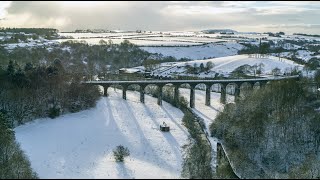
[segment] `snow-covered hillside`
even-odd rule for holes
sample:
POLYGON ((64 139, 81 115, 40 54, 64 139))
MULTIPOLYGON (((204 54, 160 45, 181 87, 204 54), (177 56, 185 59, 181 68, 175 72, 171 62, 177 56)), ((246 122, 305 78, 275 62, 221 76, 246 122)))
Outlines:
POLYGON ((320 55, 312 55, 315 53, 308 50, 298 50, 296 53, 296 57, 303 60, 307 62, 312 58, 320 58, 320 55))
POLYGON ((243 45, 237 43, 231 42, 227 42, 223 43, 214 43, 200 46, 186 47, 139 47, 151 53, 157 53, 162 54, 165 56, 172 56, 178 59, 183 58, 188 58, 193 60, 206 58, 221 57, 234 55, 238 54, 238 50, 242 49, 243 45))
POLYGON ((186 144, 188 135, 187 129, 182 125, 182 121, 183 114, 180 110, 173 107, 164 101, 162 106, 158 106, 154 97, 146 96, 145 104, 139 103, 139 93, 127 91, 127 100, 122 99, 122 92, 118 90, 109 89, 110 96, 102 98, 98 101, 96 108, 72 114, 68 114, 54 119, 39 119, 31 123, 17 127, 15 130, 17 140, 29 158, 33 169, 38 173, 40 178, 179 178, 180 176, 182 161, 182 146, 186 144), (130 152, 130 156, 125 159, 125 163, 116 163, 114 159, 112 151, 117 145, 123 145, 129 148, 130 152), (169 133, 164 133, 159 130, 159 126, 164 120, 171 128, 169 133))
POLYGON ((236 55, 234 56, 230 56, 210 59, 204 60, 197 60, 172 64, 168 68, 168 65, 164 63, 162 66, 167 66, 165 70, 157 70, 152 73, 156 76, 156 75, 166 77, 164 76, 181 75, 186 75, 186 68, 183 68, 187 65, 192 65, 196 64, 198 68, 202 62, 206 67, 206 63, 210 61, 215 65, 211 70, 212 73, 208 73, 204 72, 197 75, 197 76, 202 77, 214 77, 215 73, 223 74, 227 76, 227 75, 238 67, 247 64, 251 66, 256 65, 263 64, 262 69, 262 74, 272 74, 272 70, 275 68, 279 68, 282 73, 289 71, 289 72, 296 67, 301 70, 304 67, 290 60, 282 58, 280 61, 277 57, 270 56, 267 58, 260 58, 250 57, 247 55, 236 55))

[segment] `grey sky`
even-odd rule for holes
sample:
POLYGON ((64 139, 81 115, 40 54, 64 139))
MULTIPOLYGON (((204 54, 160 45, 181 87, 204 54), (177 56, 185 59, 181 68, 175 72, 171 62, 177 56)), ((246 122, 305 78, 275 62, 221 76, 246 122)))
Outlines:
POLYGON ((198 30, 220 28, 228 28, 240 31, 254 31, 259 32, 274 31, 283 31, 287 33, 300 32, 314 34, 320 34, 320 2, 273 1, 259 2, 249 1, 245 2, 241 1, 207 1, 203 2, 193 1, 187 1, 179 2, 175 1, 153 2, 128 2, 124 1, 116 2, 61 2, 56 1, 47 2, 29 1, 25 2, 21 1, 8 2, 0 2, 0 26, 5 27, 51 27, 59 29, 61 31, 69 31, 77 29, 87 29, 100 28, 112 30, 116 29, 127 30, 134 30, 138 29, 147 30, 173 31, 186 30, 198 30))

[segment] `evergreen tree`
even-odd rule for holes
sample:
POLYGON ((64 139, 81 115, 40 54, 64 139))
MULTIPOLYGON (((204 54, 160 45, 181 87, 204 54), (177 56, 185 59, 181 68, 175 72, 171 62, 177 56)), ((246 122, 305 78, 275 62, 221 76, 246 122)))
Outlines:
POLYGON ((13 78, 13 83, 17 85, 20 88, 27 86, 28 81, 24 73, 20 67, 14 75, 13 78))
POLYGON ((200 72, 204 72, 205 71, 204 64, 202 62, 200 65, 200 72))
POLYGON ((9 64, 7 68, 7 74, 9 77, 13 77, 15 73, 15 68, 14 63, 11 59, 9 62, 9 64))
POLYGON ((209 61, 206 63, 206 71, 208 71, 214 67, 214 66, 213 62, 209 61))
POLYGON ((315 74, 314 79, 316 82, 316 84, 317 82, 320 87, 320 70, 317 70, 315 74))
POLYGON ((28 64, 27 62, 24 68, 24 71, 27 72, 33 70, 33 64, 29 62, 28 64))

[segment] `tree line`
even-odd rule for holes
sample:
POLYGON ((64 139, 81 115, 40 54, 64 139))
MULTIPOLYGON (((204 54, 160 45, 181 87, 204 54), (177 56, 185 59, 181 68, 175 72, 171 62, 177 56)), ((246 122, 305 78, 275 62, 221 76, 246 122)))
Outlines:
POLYGON ((42 36, 47 39, 54 39, 52 38, 57 37, 57 32, 58 34, 59 30, 52 28, 8 28, 2 27, 1 29, 0 27, 0 32, 6 33, 8 32, 17 34, 22 33, 31 34, 35 34, 39 36, 42 36))

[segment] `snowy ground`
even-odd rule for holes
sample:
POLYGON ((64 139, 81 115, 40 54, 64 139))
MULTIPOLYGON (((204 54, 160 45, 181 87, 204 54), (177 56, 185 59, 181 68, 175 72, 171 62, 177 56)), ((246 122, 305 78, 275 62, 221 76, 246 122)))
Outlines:
POLYGON ((96 108, 76 113, 64 115, 55 119, 39 119, 31 123, 17 127, 15 130, 17 140, 21 143, 21 147, 25 152, 29 158, 33 169, 38 173, 40 178, 180 178, 182 159, 181 147, 187 143, 188 132, 181 122, 183 114, 179 109, 173 107, 164 101, 162 106, 158 106, 155 98, 146 95, 145 105, 139 102, 139 93, 127 91, 127 100, 122 100, 122 91, 110 89, 108 98, 103 98, 98 101, 96 108), (123 145, 129 148, 131 155, 125 159, 125 163, 116 163, 113 157, 112 150, 118 145, 123 145), (164 133, 158 130, 160 125, 164 120, 171 128, 170 133, 164 133))
MULTIPOLYGON (((210 125, 213 121, 218 113, 219 112, 223 110, 224 105, 220 103, 220 93, 212 92, 210 93, 211 97, 211 105, 206 107, 205 102, 205 91, 201 90, 195 90, 195 108, 193 108, 194 112, 196 112, 200 117, 204 119, 207 128, 207 132, 209 132, 209 127, 210 125)), ((179 88, 179 91, 183 97, 185 97, 189 102, 190 94, 190 89, 183 88, 179 88)), ((233 102, 234 98, 235 97, 231 95, 227 95, 227 101, 228 103, 233 102)))

